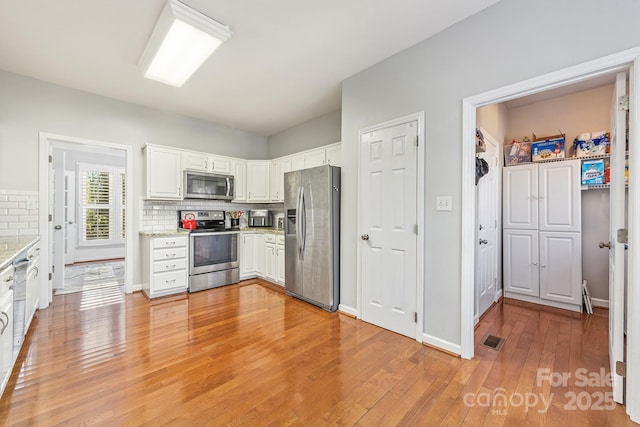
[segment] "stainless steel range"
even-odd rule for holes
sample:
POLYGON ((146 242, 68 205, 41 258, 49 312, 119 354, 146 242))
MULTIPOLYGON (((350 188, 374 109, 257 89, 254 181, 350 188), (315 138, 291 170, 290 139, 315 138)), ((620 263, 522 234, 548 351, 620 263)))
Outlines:
POLYGON ((239 281, 238 244, 239 231, 225 227, 225 211, 179 211, 179 225, 182 229, 184 223, 193 228, 193 222, 188 220, 195 220, 195 229, 190 227, 189 264, 189 293, 236 283, 239 281))

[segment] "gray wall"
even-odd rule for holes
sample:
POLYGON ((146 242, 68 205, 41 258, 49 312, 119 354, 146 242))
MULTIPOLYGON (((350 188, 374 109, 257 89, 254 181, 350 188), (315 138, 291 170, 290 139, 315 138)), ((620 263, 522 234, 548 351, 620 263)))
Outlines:
MULTIPOLYGON (((0 71, 0 91, 2 98, 0 105, 0 188, 15 190, 37 190, 38 133, 43 132, 110 142, 141 148, 146 142, 250 159, 265 159, 268 153, 267 140, 264 136, 234 129, 199 120, 147 108, 47 83, 18 75, 0 71)), ((136 197, 142 194, 143 159, 141 150, 136 149, 134 163, 137 184, 136 197)))
POLYGON ((342 128, 342 151, 343 155, 342 184, 343 196, 341 254, 341 303, 351 307, 356 307, 356 277, 357 219, 355 215, 357 204, 358 129, 419 111, 426 112, 425 255, 425 308, 424 329, 426 333, 454 344, 461 344, 460 325, 461 211, 462 98, 480 93, 640 45, 640 27, 636 24, 640 11, 640 2, 633 0, 610 1, 606 0, 503 0, 490 8, 388 59, 343 81, 342 128), (435 195, 453 195, 453 212, 435 212, 435 195), (607 31, 594 30, 605 26, 607 31))
POLYGON ((310 120, 271 136, 268 139, 268 158, 271 159, 337 142, 341 141, 341 111, 338 110, 310 120))

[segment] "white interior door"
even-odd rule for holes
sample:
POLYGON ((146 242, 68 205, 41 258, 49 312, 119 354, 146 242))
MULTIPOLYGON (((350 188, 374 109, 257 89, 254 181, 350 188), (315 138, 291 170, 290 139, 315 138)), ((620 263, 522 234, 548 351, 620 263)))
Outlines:
POLYGON ((53 156, 53 163, 50 163, 52 170, 51 172, 53 176, 50 196, 52 207, 52 221, 49 222, 53 244, 52 253, 52 268, 53 272, 52 279, 52 285, 53 289, 62 289, 64 285, 65 242, 64 239, 65 235, 64 206, 64 153, 56 152, 53 156))
POLYGON ((64 171, 64 233, 65 265, 74 264, 75 250, 77 239, 76 211, 75 182, 75 173, 71 171, 64 171))
POLYGON ((499 243, 498 220, 499 196, 499 168, 498 164, 499 144, 488 134, 482 129, 486 146, 486 151, 478 155, 488 163, 489 172, 479 180, 477 188, 478 195, 477 200, 478 233, 476 257, 475 288, 476 293, 475 318, 476 324, 481 315, 495 302, 497 293, 498 273, 498 248, 499 243))
POLYGON ((616 374, 616 361, 625 361, 624 352, 624 288, 625 254, 624 244, 617 241, 617 230, 625 228, 625 185, 624 180, 626 137, 626 111, 618 109, 618 100, 626 94, 626 72, 617 74, 611 113, 611 140, 610 179, 611 184, 610 193, 610 221, 609 280, 609 354, 612 377, 613 399, 619 403, 623 403, 623 377, 616 374))
POLYGON ((412 337, 416 337, 417 283, 417 150, 418 125, 417 120, 362 134, 360 144, 360 198, 361 266, 360 277, 362 293, 362 319, 366 321, 401 334, 412 337))

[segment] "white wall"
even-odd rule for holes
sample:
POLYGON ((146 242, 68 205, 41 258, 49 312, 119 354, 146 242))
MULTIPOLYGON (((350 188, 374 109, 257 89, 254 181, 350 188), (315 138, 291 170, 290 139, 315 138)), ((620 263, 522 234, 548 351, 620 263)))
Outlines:
POLYGON ((338 110, 310 120, 271 136, 268 138, 269 152, 268 150, 269 159, 275 158, 341 141, 341 111, 338 110))
POLYGON ((358 129, 419 111, 426 112, 425 255, 425 308, 424 329, 426 333, 455 345, 461 344, 460 304, 461 232, 462 98, 474 95, 619 51, 640 45, 640 27, 636 24, 640 12, 640 2, 633 0, 608 1, 604 0, 571 0, 553 1, 503 0, 495 5, 454 26, 343 81, 342 125, 342 145, 343 155, 342 184, 343 196, 341 254, 341 304, 356 307, 356 291, 357 205, 358 129), (453 195, 453 212, 435 212, 436 195, 453 195))

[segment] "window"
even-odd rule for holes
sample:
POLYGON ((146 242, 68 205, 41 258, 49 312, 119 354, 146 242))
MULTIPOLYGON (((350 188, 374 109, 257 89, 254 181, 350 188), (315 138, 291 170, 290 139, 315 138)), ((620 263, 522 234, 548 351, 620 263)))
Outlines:
POLYGON ((124 220, 125 210, 125 174, 122 168, 98 165, 79 164, 80 183, 79 188, 80 193, 81 227, 79 238, 79 244, 84 246, 95 245, 118 244, 124 243, 125 233, 125 224, 124 220))

